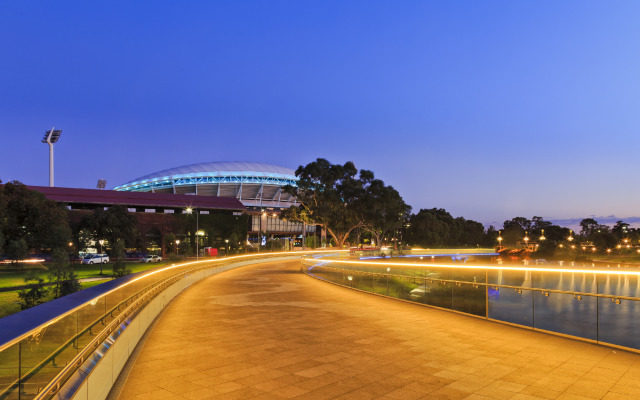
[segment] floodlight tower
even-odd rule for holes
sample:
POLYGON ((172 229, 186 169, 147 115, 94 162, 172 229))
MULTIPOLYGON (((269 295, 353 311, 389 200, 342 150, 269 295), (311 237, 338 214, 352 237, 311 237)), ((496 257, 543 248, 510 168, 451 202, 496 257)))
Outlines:
POLYGON ((59 140, 62 130, 55 130, 53 126, 52 129, 45 132, 44 138, 42 140, 43 143, 47 143, 49 146, 49 164, 50 168, 49 179, 49 187, 54 187, 54 155, 53 144, 59 140))

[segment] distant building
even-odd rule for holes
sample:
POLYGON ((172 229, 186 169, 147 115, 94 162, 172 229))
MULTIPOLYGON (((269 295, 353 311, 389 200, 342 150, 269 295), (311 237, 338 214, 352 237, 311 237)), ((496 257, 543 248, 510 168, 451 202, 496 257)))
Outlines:
MULTIPOLYGON (((129 212, 136 214, 138 236, 136 247, 165 255, 165 238, 167 234, 181 235, 191 237, 190 233, 185 230, 183 221, 175 216, 185 214, 189 208, 203 217, 203 226, 207 218, 227 221, 233 223, 247 210, 242 203, 236 199, 210 196, 190 196, 182 194, 158 193, 143 193, 121 192, 109 190, 85 189, 53 187, 28 186, 29 189, 43 193, 48 199, 68 205, 71 226, 78 226, 84 215, 97 208, 105 208, 117 205, 125 206, 129 212)), ((206 235, 199 240, 203 243, 209 239, 206 235)), ((246 223, 242 226, 243 230, 247 229, 246 223)), ((225 239, 219 237, 219 242, 225 239)))
POLYGON ((235 198, 250 209, 285 208, 296 204, 296 199, 282 190, 285 185, 296 185, 298 180, 293 170, 288 168, 269 164, 250 162, 209 162, 178 167, 164 170, 141 177, 129 182, 115 187, 116 191, 165 193, 212 196, 235 198))
MULTIPOLYGON (((237 199, 246 207, 246 213, 251 215, 248 239, 254 243, 260 242, 259 233, 263 231, 267 236, 281 238, 299 236, 303 234, 303 227, 301 223, 281 220, 278 216, 280 210, 297 204, 296 198, 284 192, 283 187, 287 185, 296 186, 298 179, 292 169, 275 165, 253 162, 208 162, 167 169, 141 177, 115 187, 114 191, 165 193, 199 196, 216 196, 237 199)), ((316 226, 307 226, 305 234, 316 234, 316 226)))

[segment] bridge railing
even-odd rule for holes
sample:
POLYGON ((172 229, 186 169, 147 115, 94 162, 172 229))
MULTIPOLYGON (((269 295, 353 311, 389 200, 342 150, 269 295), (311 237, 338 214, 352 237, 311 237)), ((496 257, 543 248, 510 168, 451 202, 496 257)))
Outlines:
POLYGON ((333 283, 360 290, 488 319, 638 352, 640 348, 640 322, 637 317, 640 313, 640 273, 637 269, 567 268, 544 266, 517 266, 408 263, 379 260, 374 262, 333 259, 315 259, 307 258, 303 260, 308 274, 333 283))
POLYGON ((183 282, 182 288, 187 287, 196 277, 201 278, 240 265, 285 257, 296 258, 313 252, 282 252, 278 253, 246 255, 212 260, 205 260, 164 267, 115 280, 1 319, 0 332, 0 399, 47 399, 56 396, 65 384, 72 393, 83 381, 82 376, 87 376, 119 336, 148 304, 178 282, 183 282), (72 376, 76 377, 70 388, 68 382, 72 376))

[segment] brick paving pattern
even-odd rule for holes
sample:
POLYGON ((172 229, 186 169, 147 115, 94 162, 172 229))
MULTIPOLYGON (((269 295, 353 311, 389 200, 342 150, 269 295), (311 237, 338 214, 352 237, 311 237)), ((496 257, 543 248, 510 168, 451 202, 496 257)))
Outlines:
POLYGON ((147 340, 121 392, 120 399, 473 399, 640 399, 640 355, 500 324, 354 291, 326 283, 303 275, 298 262, 279 262, 241 268, 211 277, 191 287, 170 305, 147 340))

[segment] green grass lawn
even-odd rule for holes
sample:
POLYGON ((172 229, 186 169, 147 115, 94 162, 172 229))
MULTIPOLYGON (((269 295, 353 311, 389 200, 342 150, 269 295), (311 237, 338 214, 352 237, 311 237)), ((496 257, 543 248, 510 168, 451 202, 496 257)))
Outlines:
MULTIPOLYGON (((33 272, 47 283, 49 271, 46 264, 28 265, 21 273, 14 270, 7 270, 9 266, 4 266, 0 271, 0 288, 6 288, 17 287, 25 285, 24 277, 30 272, 33 272)), ((79 279, 94 278, 104 278, 100 280, 88 282, 81 282, 81 288, 85 289, 89 287, 95 286, 113 279, 112 274, 113 263, 98 265, 90 265, 74 264, 72 266, 79 279), (103 274, 101 276, 101 265, 103 274)), ((0 292, 0 318, 21 311, 18 290, 10 290, 12 291, 0 292)), ((132 262, 126 263, 126 268, 133 273, 149 270, 155 268, 173 264, 175 261, 165 261, 157 263, 148 263, 132 262)), ((45 302, 54 298, 50 295, 45 298, 45 302)))
MULTIPOLYGON (((0 288, 4 289, 23 286, 26 284, 24 278, 28 273, 33 272, 39 277, 43 279, 45 283, 49 282, 48 276, 49 272, 48 268, 52 264, 31 264, 26 266, 22 271, 16 271, 15 266, 7 265, 0 266, 0 288)), ((102 279, 89 282, 81 282, 82 289, 98 285, 113 279, 112 272, 113 263, 95 264, 90 265, 74 264, 72 266, 79 279, 96 278, 102 278, 102 279)), ((18 290, 9 290, 5 292, 0 292, 0 318, 21 311, 18 290)), ((177 263, 184 262, 184 260, 168 260, 157 263, 150 263, 130 262, 126 263, 126 269, 133 273, 144 271, 177 263)), ((49 294, 44 300, 49 301, 54 298, 49 294)))
MULTIPOLYGON (((21 273, 14 270, 8 270, 7 266, 0 270, 0 288, 7 288, 25 285, 24 278, 28 272, 33 271, 39 277, 47 282, 49 272, 47 268, 51 265, 36 264, 27 266, 21 273)), ((95 264, 91 265, 73 264, 72 266, 79 279, 90 278, 111 277, 113 264, 108 262, 107 264, 95 264), (102 265, 102 275, 100 275, 101 269, 102 265)), ((134 262, 126 263, 126 268, 130 270, 134 273, 147 270, 158 267, 172 264, 174 262, 164 261, 157 263, 144 263, 134 262)))
MULTIPOLYGON (((13 290, 15 291, 0 292, 0 318, 7 316, 17 312, 21 311, 20 304, 20 300, 18 296, 18 290, 13 290)), ((98 281, 85 282, 81 283, 81 288, 84 289, 98 285, 102 283, 106 282, 112 278, 105 278, 104 280, 98 281)), ((43 300, 48 301, 53 300, 53 296, 50 294, 43 300)))

